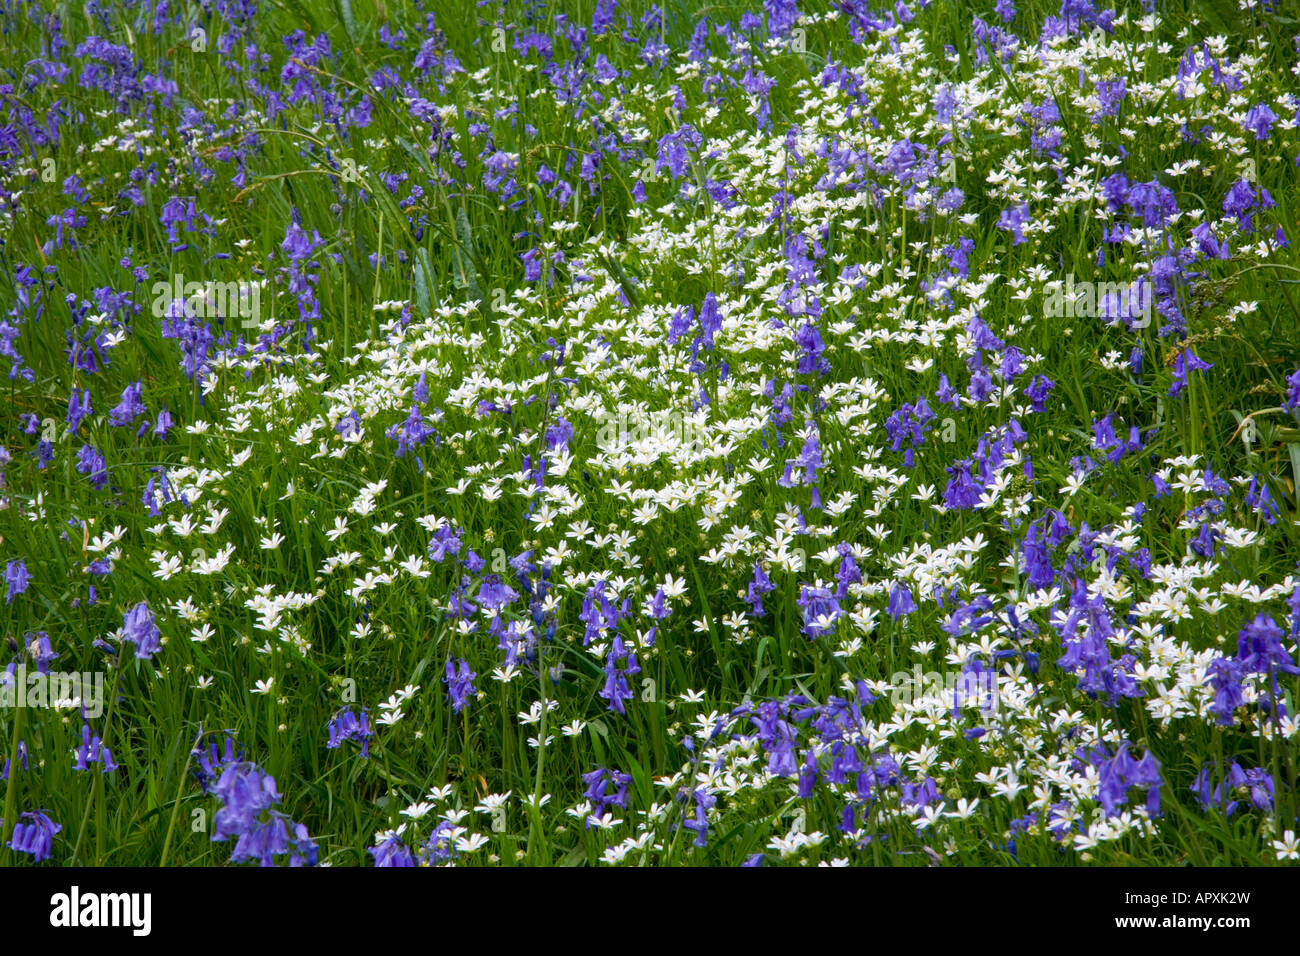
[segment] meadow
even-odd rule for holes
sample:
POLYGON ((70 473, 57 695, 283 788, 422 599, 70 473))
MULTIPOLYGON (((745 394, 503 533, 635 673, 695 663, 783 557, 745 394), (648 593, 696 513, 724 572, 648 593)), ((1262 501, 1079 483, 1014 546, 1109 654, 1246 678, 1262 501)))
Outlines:
POLYGON ((1300 665, 1300 15, 1283 2, 1072 0, 401 2, 394 0, 0 1, 0 722, 0 865, 1275 866, 1300 860, 1300 665))

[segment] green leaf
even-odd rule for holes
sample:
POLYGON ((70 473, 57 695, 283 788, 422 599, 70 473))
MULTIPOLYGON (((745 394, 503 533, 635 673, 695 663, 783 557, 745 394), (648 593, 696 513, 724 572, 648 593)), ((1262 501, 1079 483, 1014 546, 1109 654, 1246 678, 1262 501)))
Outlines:
POLYGON ((353 10, 352 0, 340 0, 341 8, 341 17, 347 34, 354 47, 358 44, 358 33, 353 10))
POLYGON ((428 250, 421 246, 417 251, 417 262, 415 270, 415 287, 417 306, 422 317, 427 318, 431 316, 432 310, 430 295, 430 282, 432 278, 432 271, 428 250))

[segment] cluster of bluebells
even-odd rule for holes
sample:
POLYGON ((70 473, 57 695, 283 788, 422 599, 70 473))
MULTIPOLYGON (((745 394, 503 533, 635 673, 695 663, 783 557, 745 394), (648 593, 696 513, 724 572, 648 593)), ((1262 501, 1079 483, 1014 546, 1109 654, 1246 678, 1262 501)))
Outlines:
POLYGON ((928 433, 937 415, 930 407, 923 396, 914 404, 903 404, 886 422, 886 428, 890 438, 892 451, 904 451, 904 466, 910 468, 915 466, 914 448, 924 445, 928 433))
POLYGON ((328 724, 328 741, 326 745, 328 749, 337 749, 346 741, 350 740, 357 743, 362 757, 367 759, 370 755, 370 745, 374 733, 367 710, 363 707, 359 714, 351 710, 345 710, 336 715, 328 724))
POLYGON ((247 760, 233 738, 228 736, 222 743, 214 739, 205 747, 200 743, 192 753, 196 763, 195 773, 204 792, 216 797, 222 803, 213 820, 212 842, 235 840, 230 859, 232 863, 255 861, 264 867, 286 864, 291 867, 318 865, 319 850, 303 824, 295 822, 276 808, 281 802, 275 779, 254 762, 247 760))
MULTIPOLYGON (((1237 654, 1233 656, 1218 656, 1210 664, 1207 671, 1207 683, 1213 689, 1214 699, 1209 711, 1221 726, 1232 726, 1238 721, 1238 709, 1248 702, 1246 680, 1253 675, 1263 679, 1251 695, 1266 718, 1272 718, 1275 723, 1288 716, 1280 682, 1284 677, 1300 675, 1300 668, 1283 642, 1284 631, 1271 616, 1261 612, 1239 632, 1237 654)), ((1296 624, 1300 622, 1300 613, 1294 613, 1291 638, 1294 642, 1296 624)), ((1300 607, 1300 584, 1292 596, 1293 603, 1300 607)))
MULTIPOLYGON (((53 839, 63 829, 61 824, 55 822, 42 810, 22 812, 20 821, 13 826, 9 841, 5 844, 9 849, 31 856, 35 863, 43 862, 52 855, 53 839)), ((0 830, 4 821, 0 820, 0 830)))
MULTIPOLYGON (((504 822, 511 791, 557 840, 573 817, 603 861, 743 851, 748 863, 914 853, 1051 858, 1186 825, 1168 804, 1269 832, 1300 825, 1289 785, 1258 754, 1295 744, 1300 585, 1290 551, 1296 501, 1282 422, 1300 421, 1290 283, 1300 119, 1291 46, 1186 31, 1143 3, 1061 0, 1038 12, 1001 0, 960 23, 973 56, 934 43, 936 22, 960 3, 846 0, 827 13, 787 0, 699 11, 690 22, 604 0, 588 13, 500 20, 489 45, 521 66, 511 87, 450 40, 440 13, 385 12, 352 56, 325 33, 271 35, 273 18, 250 0, 221 0, 201 12, 228 95, 206 98, 142 52, 190 42, 193 11, 92 5, 85 28, 23 6, 0 11, 5 36, 40 35, 0 121, 0 221, 8 231, 0 358, 16 411, 0 445, 0 553, 14 675, 101 660, 125 672, 121 720, 140 720, 144 682, 235 722, 246 694, 271 694, 297 720, 293 663, 374 684, 423 680, 434 727, 400 724, 413 684, 376 706, 322 709, 309 736, 327 750, 410 757, 462 753, 436 770, 462 788, 375 813, 375 866, 457 865, 494 839, 465 820, 476 812, 504 822), (185 268, 267 297, 254 322, 166 280, 151 312, 140 290, 185 268), (608 421, 692 423, 611 444, 590 439, 608 421), (1047 306, 1074 279, 1103 287, 1066 323, 1047 306), (1240 458, 1221 393, 1264 434, 1240 458), (1204 729, 1224 752, 1190 763, 1172 758, 1204 729), (912 666, 950 679, 942 688, 899 676, 912 666), (159 44, 118 43, 124 22, 159 44)), ((196 749, 200 786, 220 802, 212 839, 233 842, 232 862, 316 864, 308 827, 283 814, 276 781, 228 738, 196 749)), ((54 762, 109 774, 118 762, 84 712, 70 753, 31 758, 36 732, 4 758, 5 778, 54 762)), ((59 808, 8 821, 10 851, 50 858, 59 808)))
POLYGON ((582 775, 582 781, 586 788, 584 795, 590 806, 590 813, 585 824, 590 828, 600 822, 608 823, 612 808, 627 809, 629 797, 628 788, 633 779, 630 775, 623 772, 602 767, 582 775))
POLYGON ((618 626, 620 620, 630 614, 630 602, 627 598, 618 606, 611 602, 605 582, 601 580, 587 592, 578 618, 585 626, 583 645, 587 647, 598 641, 609 640, 609 649, 605 664, 605 682, 599 693, 611 711, 621 714, 625 713, 625 703, 634 697, 628 680, 640 672, 634 647, 628 644, 618 626))
POLYGON ((1231 798, 1225 802, 1225 793, 1247 795, 1250 807, 1267 813, 1273 809, 1275 794, 1274 778, 1269 772, 1259 767, 1245 768, 1234 758, 1225 774, 1219 775, 1212 763, 1202 767, 1190 789, 1196 796, 1203 812, 1217 807, 1230 817, 1242 804, 1237 800, 1231 798))
POLYGON ((161 648, 161 633, 146 602, 139 602, 125 613, 122 631, 122 640, 134 646, 135 657, 144 660, 151 659, 161 648))

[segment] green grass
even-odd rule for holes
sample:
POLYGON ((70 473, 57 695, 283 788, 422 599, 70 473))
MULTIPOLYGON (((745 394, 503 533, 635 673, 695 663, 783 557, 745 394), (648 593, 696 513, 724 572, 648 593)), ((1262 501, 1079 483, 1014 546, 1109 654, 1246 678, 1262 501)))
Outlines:
MULTIPOLYGON (((277 781, 285 814, 305 824, 331 865, 370 864, 369 848, 435 786, 452 790, 402 837, 414 851, 450 807, 485 844, 461 864, 584 864, 642 834, 627 863, 738 865, 799 824, 828 836, 786 862, 918 865, 1252 865, 1278 862, 1271 842, 1296 824, 1296 735, 1263 736, 1253 708, 1233 727, 1215 726, 1202 678, 1185 714, 1162 725, 1140 699, 1109 707, 1079 691, 1044 607, 1036 610, 1034 697, 1000 715, 995 734, 965 739, 976 718, 891 729, 889 750, 900 758, 938 747, 930 764, 903 761, 906 779, 934 776, 946 808, 979 797, 975 814, 917 829, 894 784, 882 788, 857 841, 836 831, 853 784, 824 784, 803 801, 751 740, 707 739, 716 713, 797 693, 819 703, 871 681, 880 695, 864 719, 887 726, 898 672, 952 671, 943 609, 932 598, 897 623, 885 610, 891 581, 919 583, 913 546, 985 548, 967 569, 936 571, 944 585, 1014 603, 1031 599, 1022 571, 1000 563, 1025 537, 998 509, 939 512, 913 497, 1009 419, 1024 395, 954 410, 933 402, 942 372, 960 390, 970 380, 956 322, 930 346, 897 335, 954 317, 916 285, 942 268, 945 245, 970 238, 970 279, 996 278, 957 299, 1030 357, 1030 371, 1055 380, 1046 413, 1021 413, 1034 478, 1012 477, 1005 496, 1028 494, 1027 521, 1056 508, 1093 529, 1121 524, 1135 502, 1149 505, 1131 546, 1170 568, 1186 562, 1196 529, 1180 526, 1202 492, 1152 499, 1150 473, 1183 454, 1229 478, 1263 476, 1282 514, 1270 527, 1232 491, 1222 521, 1259 534, 1259 542, 1226 550, 1196 586, 1281 582, 1296 569, 1300 430, 1282 406, 1299 361, 1296 130, 1280 124, 1259 143, 1231 120, 1252 105, 1294 91, 1294 20, 1224 4, 1173 5, 1149 39, 1130 23, 1088 65, 1128 79, 1126 112, 1096 124, 1072 95, 1072 67, 979 65, 970 17, 996 22, 990 4, 934 1, 899 33, 917 46, 898 60, 878 35, 859 43, 819 5, 803 4, 804 49, 757 49, 752 66, 775 79, 765 133, 741 90, 719 88, 714 117, 700 84, 710 70, 742 77, 717 36, 709 71, 649 69, 615 31, 590 42, 630 79, 563 103, 533 57, 493 51, 494 28, 558 37, 557 14, 588 26, 593 5, 429 7, 465 73, 420 78, 412 66, 425 18, 413 4, 270 2, 242 30, 270 60, 257 82, 287 96, 285 34, 327 35, 333 55, 301 73, 350 109, 375 71, 389 66, 441 112, 444 142, 399 99, 372 92, 368 127, 333 124, 310 97, 273 115, 215 46, 231 19, 201 13, 209 48, 195 52, 187 23, 154 28, 132 7, 95 24, 66 3, 7 11, 4 66, 16 78, 44 48, 37 8, 60 13, 71 78, 3 94, 6 114, 63 115, 59 140, 6 157, 0 303, 16 303, 20 265, 40 276, 42 316, 25 309, 16 348, 35 375, 6 380, 0 561, 25 560, 33 584, 0 610, 16 658, 28 633, 47 632, 62 670, 105 671, 110 701, 92 725, 121 765, 112 775, 73 769, 82 722, 74 710, 0 709, 5 754, 24 741, 31 766, 8 777, 0 818, 43 807, 61 826, 49 864, 214 865, 228 861, 232 844, 209 839, 218 803, 193 780, 195 740, 228 734, 277 781), (879 145, 905 137, 941 150, 927 116, 937 83, 968 83, 989 95, 968 117, 969 154, 953 167, 971 222, 909 210, 902 187, 877 174, 878 204, 837 208, 815 184, 829 166, 808 149, 786 188, 809 204, 791 220, 818 244, 828 375, 798 375, 791 331, 769 329, 785 267, 778 223, 757 238, 735 234, 766 219, 782 180, 744 140, 778 143, 795 122, 820 143, 834 135, 812 95, 832 62, 863 73, 875 132, 857 118, 837 133, 881 162, 879 145), (1066 174, 1094 184, 1109 174, 1088 157, 1123 146, 1129 180, 1172 183, 1179 206, 1215 223, 1247 157, 1275 202, 1265 234, 1233 237, 1232 253, 1182 290, 1187 342, 1083 319, 1044 317, 1041 277, 1128 282, 1145 261, 1141 245, 1106 246, 1100 200, 1061 201, 1058 176, 1001 111, 1052 95, 1060 107, 1066 174), (555 635, 510 683, 492 679, 503 656, 484 616, 468 635, 445 612, 464 567, 427 561, 428 577, 401 572, 397 563, 428 548, 424 515, 452 522, 493 573, 523 550, 572 549, 553 577, 555 635), (1027 791, 1001 798, 978 775, 1016 765, 1028 784, 1063 773, 1051 801, 1076 800, 1082 820, 1097 820, 1096 783, 1046 756, 1123 738, 1161 763, 1164 815, 1090 848, 1061 847, 1027 791), (263 315, 292 327, 267 362, 231 360, 204 386, 183 374, 177 340, 163 337, 151 285, 176 277, 217 282, 265 280, 263 315), (175 79, 175 97, 145 96, 154 132, 127 151, 106 142, 145 125, 142 107, 78 85, 77 44, 92 34, 126 45, 145 70, 175 79), (608 416, 688 415, 702 387, 708 458, 615 461, 598 443, 608 416), (619 626, 642 666, 624 715, 606 709, 604 659, 583 648, 582 598, 604 576, 635 609, 619 626), (731 627, 761 551, 702 562, 734 526, 773 539, 795 507, 822 533, 789 538, 808 567, 772 561, 768 614, 731 627), (1252 56, 1240 102, 1219 87, 1187 102, 1143 92, 1139 84, 1172 75, 1184 47, 1222 32, 1228 59, 1252 56), (838 542, 854 544, 864 580, 845 607, 875 611, 875 626, 808 639, 796 604, 804 584, 835 581, 838 542), (132 294, 107 366, 93 374, 70 366, 65 351, 76 305, 103 287, 132 294), (1204 811, 1188 789, 1203 765, 1235 759, 1272 775, 1276 810, 1204 811), (309 282, 320 309, 310 350, 280 248, 293 213, 323 240, 309 282), (690 373, 690 341, 663 341, 674 310, 720 296, 730 321, 700 378, 690 373), (377 706, 407 684, 420 688, 362 758, 353 742, 328 750, 328 721, 341 710, 377 706), (552 522, 532 521, 524 471, 561 415, 574 426, 569 473, 547 481, 552 522), (1092 453, 1092 421, 1113 410, 1121 439, 1136 424, 1149 444, 1063 496, 1073 457, 1092 453), (820 497, 859 496, 838 516, 810 509, 809 488, 779 482, 805 420, 817 421, 824 458, 820 497), (571 814, 597 766, 630 774, 628 806, 608 833, 571 814), (1050 227, 1015 245, 997 223, 1014 190, 989 179, 1011 161, 1041 190, 1031 212, 1050 227), (939 417, 912 470, 888 446, 884 420, 925 394, 939 417), (643 205, 631 193, 662 138, 690 122, 706 135, 684 178, 646 177, 643 205), (154 611, 166 643, 151 661, 96 650, 141 600, 154 611), (139 380, 152 418, 165 406, 179 423, 166 439, 110 426, 107 411, 139 380), (385 431, 405 420, 422 370, 439 438, 400 458, 385 431), (74 242, 46 250, 72 174, 91 194, 74 242), (706 846, 694 846, 676 792, 702 786, 717 795, 706 846), (160 216, 172 196, 193 197, 212 224, 169 241, 160 216), (479 693, 456 714, 441 682, 447 659, 467 659, 479 693), (684 583, 651 648, 642 607, 668 575, 684 583), (150 515, 140 496, 160 465, 192 500, 150 515), (797 385, 781 448, 765 428, 771 379, 797 385), (494 150, 515 156, 518 209, 485 187, 494 150), (233 546, 219 573, 155 576, 160 549, 192 566, 233 546), (1172 360, 1187 347, 1214 367, 1171 398, 1172 360), (845 264, 880 265, 866 289, 834 301, 828 290, 845 264), (53 460, 41 468, 19 416, 54 423, 53 460), (97 491, 75 467, 83 442, 106 455, 109 486, 97 491), (304 597, 271 628, 258 627, 258 593, 304 597), (633 489, 665 490, 679 505, 638 524, 633 489), (597 190, 578 181, 581 152, 608 136, 597 190), (95 414, 66 436, 68 394, 90 387, 95 414), (679 186, 732 181, 743 213, 679 186), (535 246, 565 255, 527 283, 520 256, 535 246), (1236 141, 1187 143, 1179 122, 1208 123, 1236 141), (183 534, 157 525, 216 512, 220 528, 183 534), (544 163, 576 188, 562 205, 537 178, 544 163), (590 546, 567 536, 577 522, 629 539, 590 546), (362 411, 361 441, 346 444, 333 427, 353 407, 362 411), (1141 344, 1147 357, 1138 376, 1104 358, 1141 344), (739 264, 747 282, 774 265, 778 279, 748 293, 729 278, 739 264), (509 791, 503 829, 476 805, 509 791), (1010 822, 1033 811, 1041 820, 1006 850, 1010 822), (357 513, 357 495, 383 481, 372 513, 357 513), (381 23, 409 38, 399 52, 379 42, 381 23), (566 346, 561 373, 543 361, 552 338, 566 346), (100 553, 85 545, 118 526, 122 539, 100 553), (538 725, 518 718, 540 701, 556 704, 538 725), (735 496, 706 529, 703 502, 735 496), (112 574, 93 580, 86 565, 113 553, 112 574), (1163 171, 1193 159, 1205 173, 1175 178, 1163 171), (1280 224, 1292 246, 1257 250, 1280 224), (511 402, 511 414, 475 412, 478 401, 511 402), (369 570, 394 579, 349 594, 369 570), (342 550, 359 555, 352 567, 324 570, 342 550), (118 195, 138 175, 138 207, 118 195), (382 175, 409 176, 391 193, 382 175)), ((1164 634, 1190 657, 1235 649, 1238 629, 1264 609, 1289 628, 1284 595, 1264 604, 1228 595, 1225 610, 1170 622, 1164 634)), ((737 22, 746 6, 667 3, 663 43, 683 51, 698 17, 737 22)), ((1116 627, 1155 587, 1124 564, 1116 627)), ((1014 27, 1032 42, 1053 6, 1022 2, 1014 27)), ((257 334, 226 317, 232 340, 257 334)), ((0 846, 0 862, 30 862, 0 846)))

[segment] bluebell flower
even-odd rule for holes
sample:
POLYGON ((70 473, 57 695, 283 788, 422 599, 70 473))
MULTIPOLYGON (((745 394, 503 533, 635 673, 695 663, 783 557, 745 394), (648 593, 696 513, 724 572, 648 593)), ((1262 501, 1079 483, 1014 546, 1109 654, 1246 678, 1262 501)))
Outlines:
POLYGON ((698 148, 703 138, 693 126, 686 124, 679 129, 662 137, 658 144, 658 154, 655 165, 656 172, 668 171, 673 179, 679 179, 687 173, 690 151, 698 148))
POLYGON ((136 649, 135 658, 148 660, 161 648, 160 631, 146 602, 139 602, 124 614, 123 640, 134 644, 136 649))
POLYGON ((1247 112, 1244 121, 1245 128, 1254 133, 1256 140, 1263 141, 1269 138, 1272 126, 1277 120, 1277 116, 1266 103, 1260 102, 1251 107, 1247 112))
POLYGON ((1114 757, 1107 760, 1102 756, 1098 761, 1098 798, 1107 817, 1115 816, 1128 799, 1128 791, 1135 787, 1147 788, 1147 812, 1154 817, 1160 815, 1162 779, 1160 775, 1160 764, 1149 750, 1141 760, 1134 759, 1130 752, 1130 744, 1126 741, 1120 744, 1114 757))
POLYGON ((359 715, 351 710, 345 710, 331 719, 328 725, 327 749, 337 749, 346 740, 354 740, 359 742, 361 746, 360 753, 363 758, 368 758, 371 739, 373 738, 373 730, 370 723, 367 710, 363 708, 359 715))
POLYGON ((415 861, 410 851, 402 842, 399 836, 395 833, 390 833, 377 846, 369 848, 368 852, 373 856, 375 867, 415 867, 415 861))
POLYGON ((318 849, 316 843, 311 839, 305 826, 294 822, 280 813, 272 811, 266 820, 255 824, 239 834, 229 862, 236 863, 255 860, 263 867, 275 866, 275 857, 287 855, 289 867, 314 866, 318 863, 318 849))
POLYGON ((455 662, 448 660, 446 664, 446 673, 443 681, 447 686, 448 697, 454 713, 459 713, 464 709, 469 699, 476 691, 473 682, 477 675, 469 669, 468 662, 462 659, 455 662))
POLYGON ((421 862, 427 865, 434 865, 454 860, 459 854, 455 841, 456 826, 448 820, 444 819, 434 827, 425 843, 420 855, 421 862))
POLYGON ((722 330, 722 318, 716 296, 710 291, 706 295, 699 314, 699 321, 705 347, 710 350, 714 349, 716 335, 722 330))
POLYGON ((36 661, 38 672, 44 674, 49 674, 49 664, 60 656, 53 651, 48 634, 44 631, 38 631, 27 635, 25 640, 27 656, 36 661))
POLYGON ((1270 615, 1261 612, 1239 632, 1238 659, 1246 671, 1264 674, 1273 671, 1293 675, 1300 675, 1300 671, 1281 641, 1283 630, 1270 615))
POLYGON ((79 396, 74 387, 69 398, 69 406, 66 420, 69 428, 69 433, 75 433, 83 421, 93 413, 89 389, 83 389, 79 396))
POLYGON ((490 574, 484 578, 477 597, 480 606, 488 610, 497 610, 510 604, 517 599, 518 594, 501 580, 500 575, 490 574))
POLYGON ((311 258, 324 244, 319 232, 315 231, 309 236, 297 221, 291 221, 280 247, 282 252, 291 260, 296 263, 301 263, 311 258))
POLYGON ((1046 411, 1045 401, 1048 395, 1055 387, 1055 383, 1043 375, 1037 375, 1031 380, 1030 384, 1025 390, 1025 394, 1030 400, 1032 404, 1032 410, 1036 413, 1042 413, 1046 411))
POLYGON ((1286 409, 1290 411, 1295 411, 1300 409, 1300 367, 1297 370, 1287 377, 1286 382, 1287 390, 1284 402, 1286 409))
POLYGON ((87 444, 82 446, 77 456, 76 469, 79 473, 86 475, 92 486, 97 489, 102 489, 108 482, 108 476, 106 462, 99 450, 87 444))
POLYGON ((1100 104, 1098 111, 1092 115, 1092 122, 1097 125, 1103 117, 1113 117, 1117 116, 1127 93, 1125 80, 1122 76, 1116 79, 1102 80, 1096 80, 1097 94, 1100 104))
POLYGON ((174 421, 170 412, 165 406, 159 410, 152 431, 153 436, 165 440, 166 440, 172 427, 174 426, 174 421))
POLYGON ((1190 349, 1184 349, 1178 353, 1174 366, 1174 382, 1169 391, 1170 397, 1177 397, 1188 384, 1187 376, 1192 371, 1205 371, 1213 367, 1213 363, 1207 363, 1202 360, 1190 349))
POLYGON ((1278 507, 1272 496, 1268 485, 1260 481, 1259 475, 1253 475, 1245 496, 1245 503, 1257 512, 1265 523, 1271 525, 1275 524, 1280 514, 1278 507))
POLYGON ((244 761, 226 765, 216 780, 211 783, 209 792, 218 797, 223 805, 214 818, 213 840, 217 841, 239 836, 256 825, 262 812, 280 803, 281 799, 274 779, 255 763, 244 761))
POLYGON ((1207 811, 1214 807, 1218 807, 1224 810, 1225 815, 1231 816, 1238 806, 1238 802, 1234 800, 1223 803, 1223 784, 1213 784, 1212 774, 1213 764, 1206 764, 1199 771, 1193 783, 1189 788, 1197 797, 1203 811, 1207 811))
POLYGON ((663 587, 661 585, 656 591, 651 600, 648 610, 649 616, 656 620, 662 620, 670 616, 672 611, 667 605, 667 597, 663 587))
POLYGON ((437 430, 426 421, 418 406, 413 404, 406 420, 387 429, 385 436, 398 442, 396 457, 402 457, 413 448, 421 447, 431 437, 437 437, 437 430))
POLYGON ((1013 245, 1020 245, 1027 241, 1023 232, 1024 226, 1028 224, 1030 218, 1027 205, 1023 203, 1004 209, 999 216, 998 228, 1013 233, 1013 245))
POLYGON ((1215 693, 1215 699, 1208 712, 1216 716, 1219 725, 1230 726, 1235 722, 1235 710, 1245 702, 1241 682, 1245 672, 1242 666, 1235 658, 1219 657, 1211 662, 1207 670, 1207 682, 1215 693))
POLYGON ((567 449, 574 434, 573 426, 561 416, 554 425, 548 428, 545 437, 548 450, 567 449))
POLYGON ((683 826, 696 834, 693 845, 697 847, 706 847, 709 828, 708 813, 716 804, 716 797, 702 789, 695 789, 691 795, 695 805, 694 815, 683 822, 683 826))
POLYGON ((428 553, 431 559, 437 563, 441 563, 449 556, 455 556, 459 554, 461 548, 463 531, 448 523, 442 526, 435 532, 428 545, 428 553))
POLYGON ((30 855, 36 863, 40 863, 51 857, 53 837, 62 830, 62 826, 56 823, 42 810, 21 813, 21 818, 30 822, 16 824, 13 829, 11 838, 7 845, 12 850, 30 855))
POLYGON ((797 603, 802 612, 802 631, 810 640, 818 638, 833 631, 835 624, 841 613, 840 605, 833 592, 825 588, 802 585, 797 603))
POLYGON ((148 410, 141 400, 143 388, 141 381, 127 387, 122 393, 121 400, 109 413, 109 423, 114 427, 126 427, 132 424, 139 416, 147 414, 148 410))
MULTIPOLYGON (((628 802, 628 786, 632 781, 631 775, 615 770, 602 767, 581 775, 586 786, 585 797, 592 805, 591 817, 603 820, 609 816, 612 807, 627 808, 628 802)), ((591 829, 592 825, 588 820, 586 828, 591 829)))
POLYGON ((83 723, 81 736, 82 740, 81 744, 75 751, 76 758, 73 769, 80 771, 88 770, 92 764, 99 763, 103 774, 117 769, 118 765, 114 760, 111 750, 103 745, 99 735, 93 735, 88 724, 83 723))
POLYGON ((842 542, 837 549, 841 557, 841 563, 836 575, 838 586, 836 592, 836 599, 843 600, 848 598, 850 585, 859 584, 862 580, 862 574, 853 557, 852 546, 842 542))
POLYGON ((917 606, 913 598, 910 588, 895 582, 891 585, 887 610, 895 621, 917 610, 917 606))
POLYGON ((1255 232, 1254 216, 1257 211, 1274 207, 1275 202, 1267 190, 1262 187, 1257 187, 1248 180, 1243 179, 1235 182, 1228 190, 1222 202, 1222 208, 1225 214, 1237 220, 1237 226, 1242 232, 1250 234, 1255 232))
POLYGON ((775 590, 776 586, 771 580, 760 564, 755 564, 753 576, 749 584, 746 596, 746 600, 750 605, 756 617, 766 616, 767 612, 762 603, 762 596, 775 590))
POLYGON ((7 586, 6 603, 11 604, 16 596, 26 592, 29 586, 30 576, 24 560, 20 558, 7 562, 5 574, 5 581, 7 586))

